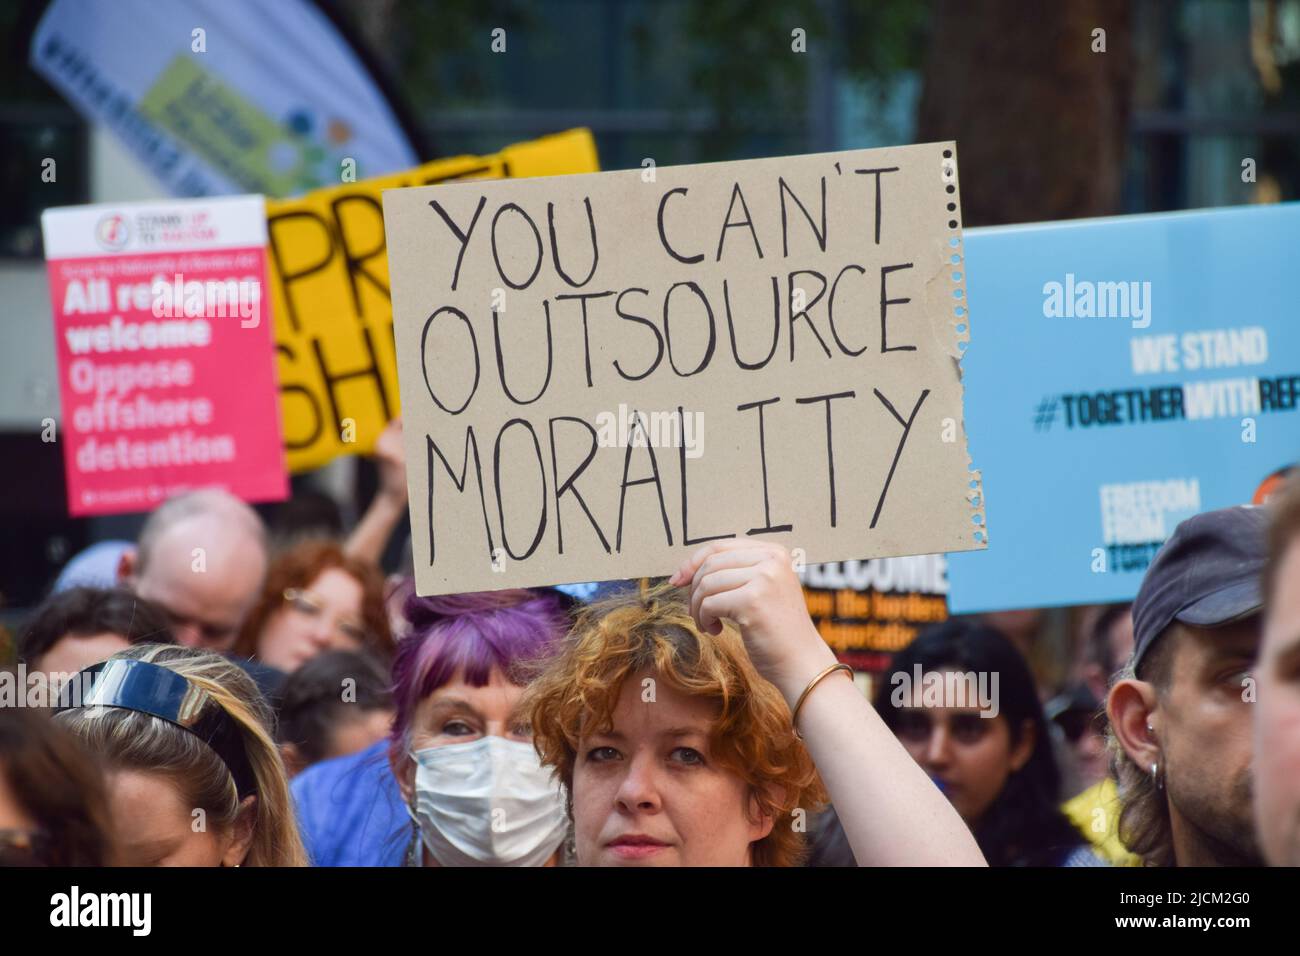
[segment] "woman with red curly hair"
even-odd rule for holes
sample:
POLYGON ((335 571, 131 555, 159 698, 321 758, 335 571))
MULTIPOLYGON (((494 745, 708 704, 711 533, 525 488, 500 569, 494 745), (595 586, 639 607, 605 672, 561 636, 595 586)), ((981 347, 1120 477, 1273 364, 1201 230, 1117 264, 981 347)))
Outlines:
POLYGON ((393 640, 384 604, 382 573, 372 564, 346 553, 340 545, 329 539, 306 540, 284 551, 272 562, 259 600, 245 621, 234 647, 234 652, 290 674, 325 650, 369 651, 387 665, 392 656, 393 640))
POLYGON ((553 766, 568 792, 579 865, 790 866, 804 855, 804 822, 830 795, 856 858, 862 865, 984 865, 975 840, 943 795, 911 758, 850 679, 810 620, 790 555, 779 544, 730 538, 697 550, 664 585, 593 606, 583 613, 560 651, 550 659, 525 693, 535 746, 545 765, 553 766))

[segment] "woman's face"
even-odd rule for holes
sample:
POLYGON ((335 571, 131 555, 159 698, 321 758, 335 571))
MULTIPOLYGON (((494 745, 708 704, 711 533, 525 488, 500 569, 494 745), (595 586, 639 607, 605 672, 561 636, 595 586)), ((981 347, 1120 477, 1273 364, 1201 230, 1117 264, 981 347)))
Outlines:
POLYGON ((122 635, 110 632, 105 632, 96 635, 84 636, 69 633, 63 636, 35 661, 30 670, 40 670, 50 677, 56 674, 74 674, 85 668, 106 660, 111 656, 130 647, 130 642, 122 635))
POLYGON ((130 770, 119 770, 107 776, 109 807, 113 824, 114 863, 119 866, 233 866, 242 863, 251 841, 251 813, 244 811, 234 827, 220 832, 203 817, 203 811, 191 808, 171 780, 160 774, 130 770))
POLYGON ((1077 735, 1070 743, 1081 783, 1085 787, 1094 785, 1106 777, 1109 770, 1109 757, 1104 730, 1096 720, 1086 719, 1082 728, 1070 728, 1077 735))
POLYGON ((1018 743, 1013 745, 1008 722, 1004 716, 984 717, 978 707, 939 707, 905 706, 898 709, 895 733, 916 762, 935 780, 968 826, 974 827, 997 799, 1011 774, 1025 765, 1032 753, 1033 741, 1032 725, 1027 723, 1018 743))
MULTIPOLYGON (((525 742, 531 741, 531 734, 526 721, 517 710, 524 689, 509 681, 499 668, 493 667, 486 685, 477 688, 466 682, 462 671, 458 670, 449 681, 420 702, 413 715, 408 733, 407 750, 412 752, 429 748, 468 743, 492 735, 525 742)), ((415 764, 405 753, 395 753, 392 758, 394 770, 405 802, 411 805, 414 788, 415 764)))
POLYGON ((518 705, 523 693, 523 688, 509 681, 498 667, 492 667, 486 686, 475 687, 466 682, 462 672, 458 670, 449 681, 418 704, 407 736, 410 751, 442 746, 467 743, 492 735, 525 742, 531 741, 531 734, 526 721, 518 712, 518 705))
POLYGON ((773 820, 758 817, 745 780, 717 764, 709 743, 715 708, 706 700, 681 694, 648 671, 627 678, 621 691, 610 732, 580 738, 573 773, 573 807, 579 865, 749 866, 751 844, 771 833, 773 820))
MULTIPOLYGON (((407 739, 407 750, 411 752, 431 748, 467 744, 488 736, 497 736, 516 741, 529 742, 532 738, 527 722, 518 709, 524 688, 510 682, 499 668, 493 667, 486 685, 476 688, 465 681, 463 673, 458 670, 449 681, 419 703, 412 718, 407 739)), ((404 752, 393 751, 390 758, 405 803, 409 806, 413 803, 416 769, 415 762, 404 752)), ((439 865, 426 848, 424 852, 424 866, 439 865)))
POLYGON ((328 650, 358 651, 365 646, 366 634, 362 617, 363 587, 353 576, 339 568, 330 568, 321 572, 306 588, 291 590, 280 606, 268 619, 258 640, 257 655, 263 663, 290 673, 321 652, 328 650))

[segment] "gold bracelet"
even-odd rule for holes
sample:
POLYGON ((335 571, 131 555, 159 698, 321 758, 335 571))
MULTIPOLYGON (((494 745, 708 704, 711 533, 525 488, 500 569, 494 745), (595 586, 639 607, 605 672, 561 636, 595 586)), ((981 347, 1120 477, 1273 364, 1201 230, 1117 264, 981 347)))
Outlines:
POLYGON ((814 688, 826 677, 839 670, 845 671, 852 680, 854 672, 850 665, 843 663, 836 663, 812 678, 798 699, 793 709, 791 718, 792 728, 797 738, 803 740, 803 736, 795 725, 799 711, 806 699, 814 688))

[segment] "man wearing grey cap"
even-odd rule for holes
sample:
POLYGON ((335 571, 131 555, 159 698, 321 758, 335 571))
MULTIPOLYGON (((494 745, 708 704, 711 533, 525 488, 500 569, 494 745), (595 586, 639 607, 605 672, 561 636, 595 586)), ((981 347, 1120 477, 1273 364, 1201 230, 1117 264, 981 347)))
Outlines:
POLYGON ((1252 818, 1252 710, 1256 696, 1252 670, 1259 645, 1262 603, 1260 577, 1266 554, 1267 514, 1263 508, 1239 506, 1199 514, 1180 523, 1152 561, 1132 607, 1135 643, 1133 658, 1109 693, 1107 710, 1111 726, 1121 806, 1119 831, 1127 846, 1148 865, 1211 866, 1261 864, 1252 818))

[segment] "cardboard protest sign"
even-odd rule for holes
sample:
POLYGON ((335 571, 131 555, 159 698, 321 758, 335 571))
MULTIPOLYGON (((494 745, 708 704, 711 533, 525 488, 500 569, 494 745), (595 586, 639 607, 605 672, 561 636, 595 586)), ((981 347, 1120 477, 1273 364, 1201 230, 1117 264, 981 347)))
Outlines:
POLYGON ((85 206, 46 210, 42 217, 62 404, 62 430, 53 434, 63 447, 71 516, 147 511, 172 495, 196 487, 219 486, 250 501, 280 500, 288 494, 279 425, 270 317, 264 310, 266 224, 261 196, 167 202, 85 206))
POLYGON ((692 546, 719 537, 754 535, 781 541, 809 562, 984 547, 978 477, 967 457, 958 362, 966 339, 954 146, 950 143, 668 168, 388 191, 384 195, 418 591, 423 594, 667 574, 692 546))
POLYGON ((809 565, 799 570, 808 610, 818 630, 840 660, 853 666, 857 671, 878 674, 888 666, 892 655, 906 647, 925 628, 948 619, 946 561, 942 553, 916 556, 855 560, 809 565))
POLYGON ((402 173, 315 191, 295 200, 267 202, 271 278, 286 455, 291 472, 297 472, 321 466, 340 454, 368 454, 385 426, 400 410, 392 335, 388 267, 380 193, 387 188, 474 179, 541 176, 598 171, 594 142, 588 130, 580 129, 508 147, 490 156, 464 156, 435 161, 402 173))
POLYGON ((1293 238, 1300 233, 1300 204, 1292 204, 973 230, 967 234, 971 302, 980 315, 992 315, 966 361, 973 453, 992 491, 997 541, 987 554, 950 556, 950 606, 953 613, 1131 600, 1152 557, 1180 520, 1202 511, 1252 502, 1262 482, 1300 457, 1300 327, 1294 320, 1293 238))

